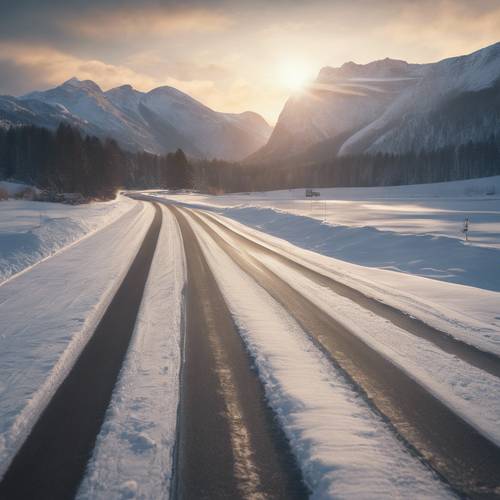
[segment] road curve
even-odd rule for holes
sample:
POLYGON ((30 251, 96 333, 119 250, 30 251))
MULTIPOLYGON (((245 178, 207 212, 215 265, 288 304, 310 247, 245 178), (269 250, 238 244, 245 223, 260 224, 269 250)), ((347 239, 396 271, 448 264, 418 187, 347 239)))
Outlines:
POLYGON ((67 377, 58 389, 17 454, 0 483, 0 498, 7 500, 27 499, 48 500, 65 500, 74 497, 93 449, 133 332, 137 315, 156 246, 162 222, 161 208, 155 204, 155 215, 138 252, 123 281, 91 338, 81 353, 67 377))
MULTIPOLYGON (((398 434, 457 491, 468 496, 480 498, 497 498, 500 491, 500 448, 487 439, 404 372, 345 328, 281 279, 252 255, 256 244, 241 236, 237 238, 238 248, 223 238, 207 224, 207 216, 193 210, 176 209, 193 219, 200 230, 205 231, 233 260, 238 266, 255 280, 288 310, 313 340, 364 394, 367 401, 386 418, 398 434)), ((219 222, 218 227, 233 237, 233 232, 219 222)))
POLYGON ((176 462, 174 470, 174 486, 171 493, 172 498, 194 499, 213 498, 238 498, 295 499, 307 497, 307 491, 286 439, 265 399, 263 388, 216 282, 204 257, 196 237, 184 216, 177 209, 170 207, 179 224, 183 240, 187 265, 186 322, 184 361, 182 369, 176 462))

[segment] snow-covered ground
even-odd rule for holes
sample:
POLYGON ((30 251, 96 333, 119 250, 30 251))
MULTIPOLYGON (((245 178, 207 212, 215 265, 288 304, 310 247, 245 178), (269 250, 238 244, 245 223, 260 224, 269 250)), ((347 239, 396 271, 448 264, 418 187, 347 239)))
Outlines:
POLYGON ((274 299, 233 263, 203 230, 197 230, 196 224, 192 223, 206 257, 232 313, 247 347, 255 360, 259 375, 265 387, 266 397, 284 429, 312 494, 312 498, 404 498, 410 491, 413 498, 449 498, 454 497, 419 460, 408 452, 379 416, 375 414, 312 342, 294 320, 274 299))
MULTIPOLYGON (((237 232, 295 261, 360 291, 367 296, 392 306, 422 320, 426 323, 465 342, 500 355, 500 293, 441 281, 384 269, 373 268, 354 264, 322 255, 310 250, 305 250, 285 240, 254 229, 228 218, 206 212, 237 232)), ((317 290, 320 298, 324 292, 317 290)))
MULTIPOLYGON (((68 213, 80 213, 83 220, 85 214, 93 213, 96 221, 109 220, 110 213, 123 213, 122 217, 70 247, 0 284, 0 477, 6 469, 10 461, 39 415, 71 367, 97 325, 123 278, 142 241, 154 214, 153 205, 127 201, 111 202, 112 209, 95 204, 88 207, 57 206, 47 208, 65 219, 56 225, 68 228, 74 227, 72 223, 65 223, 68 213)), ((14 220, 9 220, 3 212, 4 204, 0 203, 4 225, 10 225, 15 233, 17 220, 29 227, 34 222, 33 205, 21 202, 12 206, 14 220), (27 211, 26 220, 21 216, 27 211)), ((63 228, 63 234, 76 234, 63 228)))
POLYGON ((171 194, 160 192, 155 194, 186 205, 206 209, 234 229, 368 295, 417 317, 429 324, 479 348, 500 354, 500 195, 500 177, 437 184, 375 188, 335 188, 319 190, 327 202, 303 200, 304 190, 217 196, 194 194, 171 194), (471 218, 470 242, 464 242, 460 229, 465 215, 471 218), (311 203, 317 207, 326 206, 326 222, 319 208, 310 214, 311 203))
MULTIPOLYGON (((322 202, 303 199, 304 190, 220 196, 156 193, 180 203, 208 209, 207 223, 224 238, 232 239, 213 222, 214 218, 234 230, 310 268, 402 310, 470 344, 500 355, 500 177, 437 185, 382 188, 320 190, 322 202), (466 244, 460 231, 465 215, 471 219, 471 241, 466 244)), ((113 202, 76 206, 20 201, 0 201, 0 478, 13 456, 86 343, 118 287, 153 218, 153 206, 120 197, 113 202)), ((289 314, 230 259, 195 222, 191 221, 205 254, 265 386, 266 395, 286 433, 314 497, 401 497, 444 498, 452 495, 402 444, 310 340, 289 314)), ((186 279, 182 243, 178 226, 169 211, 163 208, 163 223, 132 341, 78 498, 168 498, 176 429, 182 335, 182 290, 186 279)), ((256 257, 306 297, 400 367, 490 439, 499 444, 500 382, 494 377, 444 353, 430 342, 417 338, 319 285, 269 256, 256 257)))
POLYGON ((17 273, 24 270, 88 235, 109 224, 130 210, 134 206, 135 202, 124 196, 119 195, 115 200, 107 202, 96 202, 75 206, 53 203, 18 200, 0 201, 0 283, 17 273))
POLYGON ((28 189, 38 191, 34 186, 16 182, 4 181, 0 181, 0 192, 6 193, 8 198, 13 198, 16 196, 21 195, 24 191, 28 189))
POLYGON ((317 189, 321 194, 320 198, 306 199, 304 189, 257 193, 214 196, 195 194, 179 194, 157 193, 175 201, 215 211, 249 226, 286 240, 298 246, 332 257, 360 265, 399 271, 449 282, 462 284, 500 292, 500 181, 498 177, 422 185, 367 188, 339 188, 317 189), (465 217, 470 219, 469 242, 465 243, 462 231, 465 217))
POLYGON ((140 498, 169 498, 179 393, 179 375, 181 359, 181 339, 182 291, 185 281, 184 255, 178 226, 170 212, 163 208, 163 223, 149 277, 147 282, 131 344, 89 466, 78 495, 79 499, 140 498))

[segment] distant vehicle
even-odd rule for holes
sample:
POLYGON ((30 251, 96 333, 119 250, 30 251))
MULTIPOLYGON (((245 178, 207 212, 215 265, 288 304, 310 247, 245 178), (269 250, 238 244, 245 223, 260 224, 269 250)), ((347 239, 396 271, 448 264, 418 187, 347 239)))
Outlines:
POLYGON ((306 197, 318 197, 320 196, 320 192, 313 191, 312 189, 306 189, 305 194, 306 197))

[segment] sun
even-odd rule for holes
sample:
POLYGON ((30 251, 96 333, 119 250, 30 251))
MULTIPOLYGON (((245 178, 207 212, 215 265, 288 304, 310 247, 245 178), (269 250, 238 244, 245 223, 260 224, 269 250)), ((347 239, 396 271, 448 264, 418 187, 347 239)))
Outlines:
POLYGON ((302 90, 306 84, 310 79, 308 68, 305 63, 288 61, 281 65, 280 72, 280 78, 283 85, 289 90, 296 92, 302 90))

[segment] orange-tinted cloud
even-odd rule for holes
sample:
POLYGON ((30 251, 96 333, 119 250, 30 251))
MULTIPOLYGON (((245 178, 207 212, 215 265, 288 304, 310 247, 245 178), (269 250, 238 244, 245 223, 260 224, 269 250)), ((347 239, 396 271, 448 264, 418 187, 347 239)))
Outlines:
POLYGON ((262 0, 142 0, 24 0, 4 3, 0 20, 0 75, 0 93, 17 93, 57 84, 72 76, 93 79, 104 88, 129 83, 142 91, 161 85, 173 85, 215 109, 237 112, 249 109, 259 112, 272 122, 276 119, 289 93, 285 75, 303 70, 312 79, 324 65, 337 66, 350 60, 362 63, 386 57, 405 59, 411 62, 428 62, 473 51, 500 39, 500 5, 498 0, 336 0, 281 0, 273 2, 262 0))
POLYGON ((130 38, 136 36, 159 36, 164 37, 175 36, 181 33, 198 33, 217 32, 225 29, 233 23, 229 17, 218 12, 199 8, 191 9, 165 9, 158 7, 150 7, 146 8, 139 6, 130 8, 100 11, 96 9, 90 11, 85 16, 66 20, 63 25, 67 31, 85 37, 97 39, 106 39, 118 37, 130 38))

